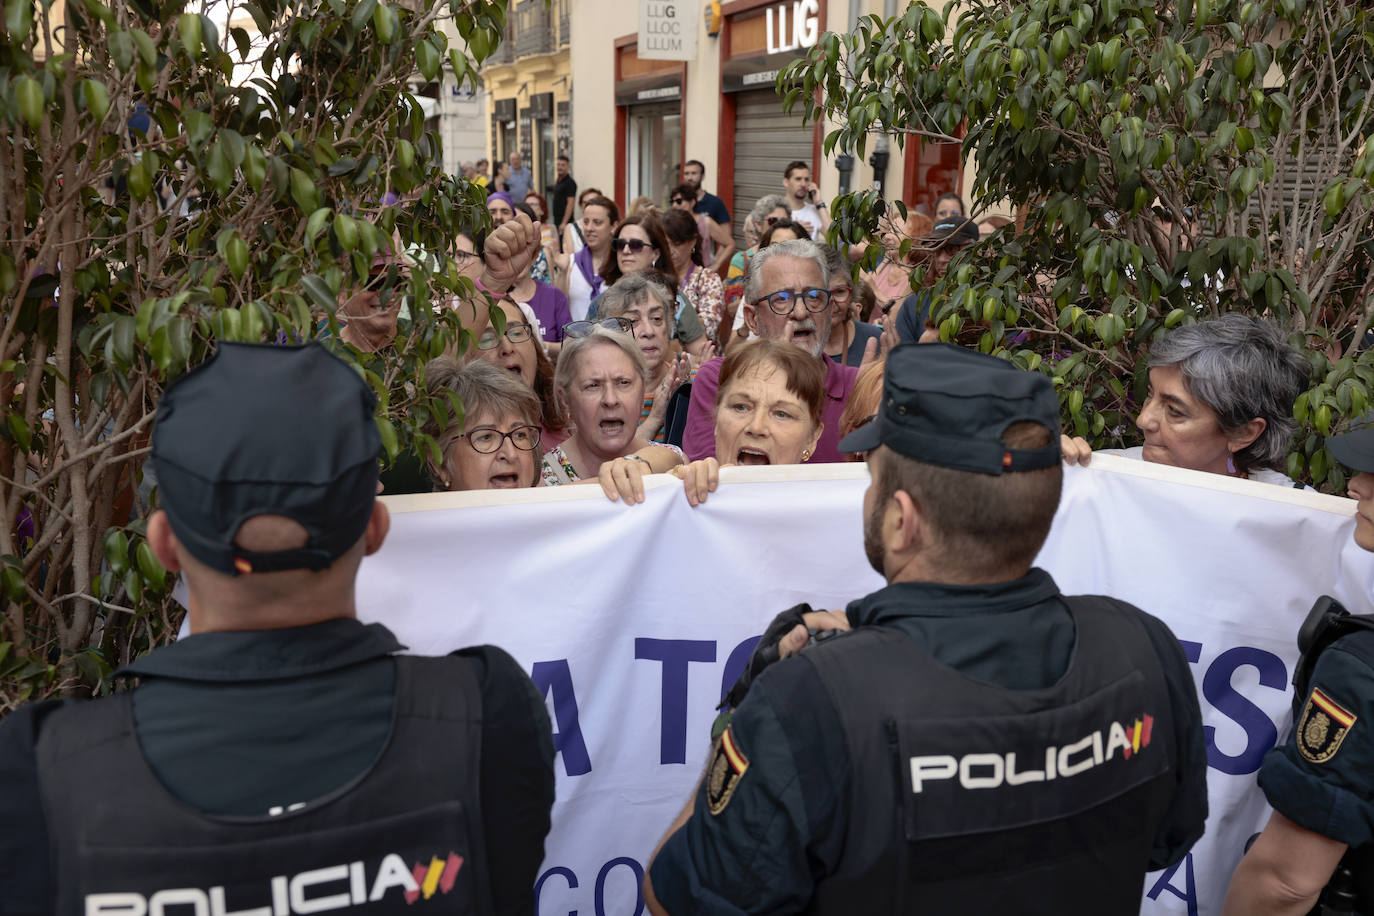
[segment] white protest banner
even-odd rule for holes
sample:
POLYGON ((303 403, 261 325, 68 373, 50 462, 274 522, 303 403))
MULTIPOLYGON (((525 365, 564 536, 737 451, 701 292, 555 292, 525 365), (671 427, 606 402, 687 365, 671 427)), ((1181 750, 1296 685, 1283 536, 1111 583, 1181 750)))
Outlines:
MULTIPOLYGON (((625 916, 643 912, 638 890, 643 864, 688 797, 704 764, 714 707, 741 667, 757 636, 775 613, 799 602, 835 609, 883 584, 862 556, 861 521, 865 466, 854 464, 783 469, 730 468, 704 507, 689 508, 675 479, 658 477, 645 505, 610 504, 595 486, 387 498, 394 524, 384 547, 361 567, 358 604, 362 618, 386 624, 415 653, 440 654, 471 643, 499 644, 523 665, 546 696, 556 737, 557 802, 537 889, 539 914, 625 916)), ((1067 469, 1063 503, 1040 561, 1067 593, 1106 593, 1133 602, 1169 623, 1193 663, 1208 744, 1210 809, 1207 834, 1177 868, 1146 876, 1143 913, 1216 914, 1244 845, 1268 815, 1254 780, 1261 758, 1290 725, 1288 686, 1296 656, 1295 634, 1316 596, 1331 593, 1355 613, 1371 612, 1374 558, 1352 545, 1353 505, 1349 500, 1098 455, 1090 469, 1067 469)))
POLYGON ((698 29, 701 21, 695 7, 677 0, 640 0, 639 5, 637 56, 643 60, 693 61, 697 56, 698 29))

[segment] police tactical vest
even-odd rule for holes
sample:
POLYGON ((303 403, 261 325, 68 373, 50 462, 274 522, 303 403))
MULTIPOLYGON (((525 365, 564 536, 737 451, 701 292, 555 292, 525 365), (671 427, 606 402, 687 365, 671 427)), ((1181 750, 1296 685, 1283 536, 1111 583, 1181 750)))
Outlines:
POLYGON ((1059 914, 1082 911, 1087 900, 1094 914, 1137 913, 1153 840, 1173 795, 1174 739, 1168 684, 1137 610, 1108 598, 1065 598, 1077 631, 1068 669, 1058 682, 1044 689, 1010 690, 975 681, 939 661, 909 637, 889 628, 867 627, 806 652, 839 710, 852 765, 842 859, 833 873, 819 882, 810 909, 816 913, 980 913, 1059 914))
POLYGON ((396 656, 396 702, 390 737, 379 759, 349 786, 274 817, 226 817, 205 815, 176 799, 160 784, 140 750, 134 726, 131 695, 64 707, 46 719, 36 749, 41 794, 49 829, 59 914, 75 916, 287 916, 298 913, 393 914, 485 914, 491 910, 478 790, 482 709, 477 679, 468 659, 396 656))

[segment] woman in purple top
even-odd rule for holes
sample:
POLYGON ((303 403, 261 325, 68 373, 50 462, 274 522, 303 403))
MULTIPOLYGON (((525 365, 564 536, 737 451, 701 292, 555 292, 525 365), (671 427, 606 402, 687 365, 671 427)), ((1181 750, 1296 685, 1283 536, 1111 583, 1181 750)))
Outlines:
MULTIPOLYGON (((510 289, 509 294, 515 301, 529 305, 539 322, 542 339, 549 344, 559 344, 563 339, 563 327, 573 321, 568 298, 561 290, 547 283, 525 276, 510 289)), ((552 354, 556 354, 557 350, 556 346, 548 348, 552 354)))

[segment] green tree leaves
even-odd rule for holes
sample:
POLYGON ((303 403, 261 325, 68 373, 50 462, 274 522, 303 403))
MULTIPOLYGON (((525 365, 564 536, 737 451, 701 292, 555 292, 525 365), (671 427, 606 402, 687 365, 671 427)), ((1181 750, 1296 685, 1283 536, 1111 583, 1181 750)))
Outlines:
MULTIPOLYGON (((1173 6, 1130 0, 1091 3, 974 1, 939 13, 918 2, 890 20, 867 17, 848 35, 828 34, 778 77, 779 93, 813 120, 825 119, 825 150, 863 154, 868 135, 883 131, 909 143, 958 139, 974 175, 974 212, 1011 203, 1021 223, 959 254, 942 278, 918 268, 913 284, 930 288, 941 336, 1052 373, 1060 386, 1065 426, 1104 445, 1130 444, 1145 382, 1142 366, 1151 343, 1170 328, 1236 309, 1277 321, 1312 358, 1314 387, 1294 449, 1306 478, 1338 491, 1345 478, 1325 457, 1318 437, 1373 400, 1374 360, 1362 346, 1374 311, 1374 170, 1371 56, 1374 9, 1353 0, 1335 0, 1314 17, 1300 0, 1200 0, 1173 6)), ((834 238, 858 241, 868 230, 864 219, 885 206, 862 193, 834 202, 834 238)))

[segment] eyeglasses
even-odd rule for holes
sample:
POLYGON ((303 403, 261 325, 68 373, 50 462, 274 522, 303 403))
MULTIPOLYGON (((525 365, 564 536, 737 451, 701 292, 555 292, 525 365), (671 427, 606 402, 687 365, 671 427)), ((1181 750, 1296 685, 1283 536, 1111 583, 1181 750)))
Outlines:
POLYGON ((853 292, 852 287, 846 286, 829 290, 831 301, 838 304, 844 304, 851 300, 853 292))
POLYGON ((503 334, 498 334, 493 328, 488 328, 477 342, 478 349, 486 350, 497 347, 502 336, 511 343, 520 343, 531 339, 533 332, 531 324, 524 322, 508 323, 503 334))
POLYGON ((462 435, 476 452, 487 454, 494 453, 502 447, 504 440, 508 438, 516 448, 526 451, 532 451, 539 447, 542 432, 539 427, 532 425, 520 425, 508 432, 503 432, 493 427, 478 427, 462 435))
POLYGON ((688 202, 688 198, 678 197, 672 197, 670 200, 671 203, 675 205, 684 203, 688 202))
POLYGON ((789 218, 787 217, 774 216, 770 216, 766 218, 766 223, 768 226, 772 226, 780 221, 789 218))
POLYGON ((763 297, 756 301, 754 305, 766 303, 773 313, 780 316, 785 316, 792 313, 798 300, 802 302, 808 312, 817 313, 824 311, 829 305, 832 295, 829 290, 817 288, 807 288, 799 291, 780 290, 763 297))
POLYGON ((462 263, 464 263, 479 257, 475 252, 472 252, 454 249, 453 254, 455 261, 462 263))
POLYGON ((563 326, 564 336, 568 338, 577 338, 589 336, 597 326, 610 330, 628 334, 633 331, 634 325, 630 320, 622 317, 613 317, 594 320, 585 320, 575 321, 563 326))
POLYGON ((650 242, 638 239, 633 239, 617 238, 612 241, 612 247, 615 252, 619 253, 627 249, 633 254, 638 254, 647 248, 658 249, 650 242))

